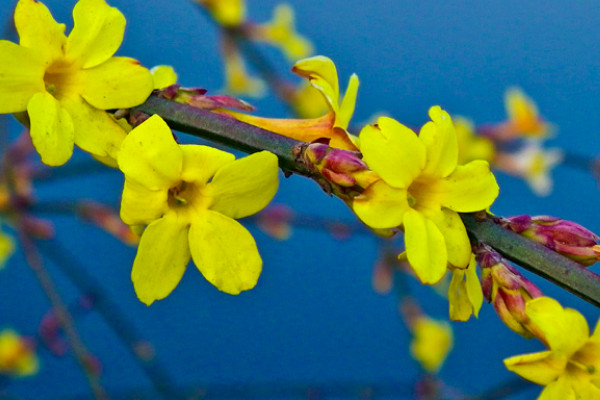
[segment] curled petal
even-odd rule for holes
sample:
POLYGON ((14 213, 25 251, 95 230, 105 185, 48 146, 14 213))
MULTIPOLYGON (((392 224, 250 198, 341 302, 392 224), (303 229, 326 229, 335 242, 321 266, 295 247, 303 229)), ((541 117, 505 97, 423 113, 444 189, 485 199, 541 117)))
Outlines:
POLYGON ((432 192, 437 193, 440 199, 441 205, 457 212, 473 212, 483 210, 489 207, 497 197, 499 192, 499 188, 495 178, 489 168, 489 164, 485 161, 481 160, 475 160, 463 166, 458 166, 454 172, 444 179, 435 181, 434 185, 431 189, 432 192))
POLYGON ((175 213, 168 213, 162 218, 153 222, 143 232, 131 273, 131 277, 138 299, 149 306, 153 301, 162 299, 168 296, 180 282, 190 258, 188 239, 188 228, 186 224, 178 221, 175 213))
POLYGON ((380 117, 376 125, 368 125, 363 128, 359 137, 360 149, 363 154, 363 159, 373 171, 382 177, 384 181, 396 188, 407 188, 421 172, 425 165, 425 147, 413 131, 394 120, 386 117, 380 117))
POLYGON ((427 175, 442 178, 447 176, 454 171, 457 165, 458 157, 458 144, 455 129, 449 114, 438 106, 430 107, 429 114, 432 121, 425 124, 422 128, 419 135, 419 139, 424 143, 427 150, 427 163, 424 169, 423 173, 427 175))
POLYGON ((25 111, 28 103, 34 94, 41 92, 45 92, 45 87, 43 79, 45 66, 43 58, 33 50, 20 46, 8 41, 0 40, 0 113, 9 113, 25 111))
POLYGON ((174 139, 171 131, 167 124, 158 115, 154 115, 131 131, 123 141, 118 158, 119 167, 126 177, 134 180, 152 190, 156 190, 168 188, 179 180, 181 175, 183 159, 182 151, 174 139))
POLYGON ((153 88, 153 77, 147 69, 140 65, 138 61, 130 58, 120 57, 113 57, 96 67, 82 71, 83 81, 80 95, 93 106, 102 110, 133 107, 142 103, 148 98, 153 88))
POLYGON ((528 380, 541 385, 547 385, 557 379, 563 372, 566 365, 566 359, 560 359, 553 356, 551 351, 544 351, 542 352, 534 353, 516 356, 505 359, 504 363, 507 369, 519 375, 528 380))
POLYGON ((226 165, 218 170, 208 187, 213 198, 211 209, 232 218, 238 219, 254 214, 263 209, 272 199, 278 188, 278 160, 275 155, 267 151, 261 151, 235 161, 226 165))
POLYGON ((427 216, 434 222, 445 239, 448 261, 452 266, 460 268, 467 268, 471 259, 471 244, 465 227, 460 217, 456 212, 445 208, 440 211, 435 213, 428 213, 427 216))
POLYGON ((196 266, 207 280, 221 291, 231 294, 238 294, 242 291, 252 289, 256 284, 262 269, 262 260, 258 252, 255 241, 249 232, 238 222, 220 213, 209 210, 199 219, 191 224, 189 235, 189 240, 192 257, 196 266))
POLYGON ((151 190, 136 182, 126 178, 124 184, 120 212, 121 219, 128 225, 146 225, 159 218, 166 212, 168 208, 167 204, 168 194, 168 190, 151 190))
POLYGON ((54 97, 44 91, 34 95, 28 104, 27 109, 30 119, 30 133, 33 144, 40 155, 43 163, 52 166, 57 166, 66 163, 72 155, 74 142, 74 129, 73 122, 69 114, 54 97))
POLYGON ((183 165, 181 175, 182 180, 188 182, 197 182, 203 185, 207 183, 215 174, 218 169, 234 161, 235 157, 233 154, 207 146, 195 145, 180 145, 183 157, 183 165))
POLYGON ((404 214, 405 240, 405 244, 408 261, 418 277, 424 284, 432 284, 438 282, 444 275, 446 271, 447 261, 447 255, 444 238, 435 224, 416 210, 410 209, 404 214))
POLYGON ((545 341, 551 350, 561 352, 569 356, 584 345, 589 336, 589 327, 586 320, 580 313, 573 309, 568 308, 564 308, 554 299, 547 297, 539 297, 528 302, 526 306, 526 314, 539 329, 543 333, 545 341))
POLYGON ((474 255, 472 255, 470 264, 466 272, 466 284, 467 292, 469 300, 473 307, 473 313, 477 318, 483 302, 483 293, 480 281, 477 275, 477 269, 474 255))
POLYGON ((15 23, 15 27, 19 35, 21 46, 33 49, 37 52, 41 52, 46 60, 52 60, 62 54, 62 50, 67 38, 64 34, 65 28, 65 24, 60 24, 55 21, 47 7, 39 1, 31 0, 21 0, 16 4, 14 19, 15 23))
POLYGON ((406 189, 397 189, 389 185, 380 179, 368 187, 361 195, 354 198, 352 204, 352 209, 361 220, 367 225, 372 228, 390 228, 397 227, 402 224, 404 215, 409 208, 406 189))
POLYGON ((354 112, 359 84, 359 80, 356 74, 352 74, 349 80, 347 88, 336 115, 334 126, 339 127, 343 129, 347 129, 350 121, 354 112))
POLYGON ((118 49, 123 39, 126 22, 125 18, 119 10, 110 6, 103 0, 79 0, 73 10, 74 27, 67 40, 66 53, 68 58, 82 62, 84 69, 95 67, 109 59, 118 49))
POLYGON ((298 61, 293 67, 292 71, 299 75, 309 79, 311 85, 321 92, 329 105, 330 109, 337 113, 339 106, 339 87, 337 70, 332 60, 327 57, 319 55, 298 61))

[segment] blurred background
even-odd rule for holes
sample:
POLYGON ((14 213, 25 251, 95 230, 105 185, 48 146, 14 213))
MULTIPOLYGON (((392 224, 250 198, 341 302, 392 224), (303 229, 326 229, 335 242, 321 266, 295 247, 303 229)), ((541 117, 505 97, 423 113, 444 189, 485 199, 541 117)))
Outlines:
MULTIPOLYGON (((359 233, 340 240, 325 229, 294 228, 290 240, 274 240, 249 221, 246 225, 254 235, 265 264, 257 288, 234 297, 215 290, 191 264, 177 289, 166 299, 147 307, 136 299, 129 276, 135 250, 93 226, 70 215, 42 214, 54 223, 58 244, 42 246, 45 263, 67 304, 76 305, 85 294, 55 265, 59 262, 84 271, 95 281, 93 299, 107 299, 126 316, 127 326, 152 344, 157 362, 177 384, 202 397, 204 392, 231 398, 267 397, 354 398, 413 398, 421 372, 408 352, 409 333, 398 314, 398 297, 392 292, 384 296, 373 291, 372 272, 379 255, 377 241, 372 235, 359 233)), ((312 41, 317 53, 335 60, 343 89, 352 72, 362 80, 352 126, 359 126, 381 111, 415 128, 427 121, 427 109, 437 103, 454 115, 465 115, 478 124, 505 121, 503 94, 508 87, 517 85, 537 102, 540 113, 559 128, 549 145, 583 157, 594 157, 599 153, 598 130, 600 5, 587 1, 500 1, 488 2, 392 1, 292 0, 298 31, 312 41)), ((202 86, 215 95, 225 86, 218 28, 194 2, 185 0, 110 0, 128 18, 127 34, 118 54, 135 58, 148 67, 165 63, 174 67, 183 86, 202 86)), ((472 396, 517 378, 502 365, 503 358, 544 348, 536 341, 528 341, 506 328, 489 305, 485 303, 478 318, 465 323, 453 322, 455 346, 438 375, 450 394, 472 396)), ((547 197, 536 196, 523 180, 497 172, 501 192, 492 210, 496 215, 547 214, 572 220, 600 233, 599 184, 591 172, 566 164, 553 171, 554 188, 547 197)), ((74 305, 77 327, 85 344, 101 364, 101 381, 113 398, 160 399, 126 346, 96 312, 74 305)), ((18 250, 0 273, 0 327, 12 327, 23 335, 35 337, 50 305, 18 250)), ((93 397, 74 357, 57 357, 39 344, 40 370, 34 377, 0 379, 0 399, 85 399, 93 397)), ((35 182, 38 200, 63 202, 85 197, 117 206, 123 181, 118 171, 35 182)), ((282 178, 274 203, 288 204, 299 217, 337 218, 352 223, 356 220, 340 199, 329 197, 313 182, 298 176, 282 178)), ((548 295, 583 313, 593 328, 599 310, 535 276, 525 273, 548 295)), ((429 316, 447 319, 448 301, 409 277, 410 289, 429 316)), ((287 109, 272 93, 258 99, 241 96, 257 107, 259 116, 289 117, 287 109)), ((248 20, 263 22, 270 19, 277 0, 247 0, 248 20)), ((266 46, 259 49, 287 80, 301 82, 290 73, 291 64, 279 51, 266 46)), ((57 21, 72 25, 73 0, 45 0, 57 21)), ((533 385, 509 399, 533 399, 542 388, 533 385)), ((4 0, 0 15, 3 21, 11 18, 13 2, 4 0)), ((69 164, 89 160, 80 153, 69 164)), ((13 136, 21 130, 16 123, 10 125, 13 136)))

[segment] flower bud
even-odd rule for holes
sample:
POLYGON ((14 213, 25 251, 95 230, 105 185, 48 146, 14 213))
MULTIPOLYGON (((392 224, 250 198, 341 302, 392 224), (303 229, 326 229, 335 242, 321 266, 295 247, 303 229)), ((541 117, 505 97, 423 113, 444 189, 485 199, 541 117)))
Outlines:
POLYGON ((501 222, 502 225, 565 256, 582 265, 588 266, 594 263, 600 259, 600 247, 597 243, 600 238, 595 234, 579 224, 569 221, 549 216, 537 216, 531 217, 527 215, 522 215, 503 219, 501 222))
POLYGON ((476 249, 476 256, 481 268, 481 279, 484 298, 493 305, 498 315, 508 327, 517 333, 527 338, 537 336, 538 329, 530 320, 525 311, 526 302, 543 295, 537 286, 521 275, 519 271, 503 259, 497 252, 484 245, 476 249))

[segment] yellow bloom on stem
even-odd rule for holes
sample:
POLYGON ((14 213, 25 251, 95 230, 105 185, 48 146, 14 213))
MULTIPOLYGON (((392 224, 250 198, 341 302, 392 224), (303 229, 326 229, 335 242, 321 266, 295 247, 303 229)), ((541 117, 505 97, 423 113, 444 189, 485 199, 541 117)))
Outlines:
POLYGON ((440 369, 453 346, 453 335, 451 327, 447 322, 433 319, 423 315, 418 317, 413 323, 411 327, 413 334, 413 338, 410 345, 410 351, 413 358, 428 372, 435 373, 440 369))
POLYGON ((225 86, 224 91, 236 95, 245 95, 253 97, 260 97, 264 95, 266 91, 266 83, 261 79, 252 77, 248 72, 243 58, 235 41, 226 36, 222 38, 221 48, 224 60, 225 86))
POLYGON ((456 268, 451 270, 452 278, 448 290, 449 312, 450 319, 456 321, 467 321, 471 315, 477 317, 483 302, 483 294, 480 282, 476 270, 476 265, 475 256, 471 254, 471 261, 466 269, 456 268))
POLYGON ((6 374, 21 377, 32 375, 36 373, 39 369, 39 362, 31 341, 21 337, 18 333, 11 329, 5 329, 0 332, 0 374, 6 374))
POLYGON ((507 123, 508 127, 514 131, 516 136, 533 137, 540 138, 545 137, 551 132, 551 128, 549 124, 545 122, 539 114, 537 107, 534 101, 530 98, 519 88, 514 87, 508 89, 505 94, 505 106, 509 121, 507 123))
POLYGON ((382 178, 372 184, 360 195, 354 198, 352 208, 359 218, 371 228, 380 229, 403 227, 407 259, 421 281, 430 284, 439 281, 445 274, 447 265, 462 268, 468 265, 471 258, 471 245, 465 228, 458 213, 479 211, 488 208, 498 195, 499 188, 486 160, 475 160, 463 166, 457 165, 458 153, 456 136, 450 116, 437 105, 428 110, 432 120, 423 126, 418 136, 410 129, 387 117, 380 117, 377 124, 364 127, 359 135, 360 149, 366 164, 382 178))
POLYGON ((115 8, 108 6, 104 0, 80 0, 73 9, 74 27, 68 37, 64 36, 65 25, 56 22, 44 4, 34 0, 19 0, 14 15, 15 26, 20 38, 20 45, 0 39, 0 113, 14 113, 27 111, 30 122, 30 133, 34 145, 44 163, 54 166, 64 164, 71 156, 74 144, 93 155, 115 157, 125 133, 113 119, 103 110, 132 107, 143 103, 152 91, 152 78, 148 70, 144 68, 133 58, 112 57, 122 42, 126 22, 124 16, 115 8))
POLYGON ((358 77, 354 74, 351 76, 344 96, 340 100, 338 77, 337 70, 332 60, 324 56, 315 56, 297 62, 292 70, 299 75, 307 78, 312 86, 319 91, 327 103, 329 112, 321 117, 312 119, 281 119, 265 118, 228 111, 227 113, 244 122, 302 141, 311 142, 321 138, 331 139, 329 145, 336 148, 350 150, 357 150, 356 139, 346 131, 354 111, 359 83, 358 77))
POLYGON ((530 354, 515 356, 504 360, 505 366, 511 371, 516 373, 526 379, 545 387, 538 399, 543 400, 557 400, 600 399, 600 325, 598 325, 590 338, 588 324, 583 316, 574 309, 564 308, 555 300, 547 297, 541 297, 529 301, 526 306, 526 313, 533 323, 538 326, 542 334, 539 338, 550 350, 530 354))
POLYGON ((155 115, 134 129, 124 140, 117 162, 125 177, 121 206, 121 218, 129 225, 148 225, 142 235, 131 275, 137 297, 147 305, 170 294, 180 281, 191 257, 203 276, 221 291, 232 294, 253 288, 256 284, 262 268, 262 262, 254 240, 249 232, 235 220, 254 214, 264 208, 274 196, 278 186, 278 160, 274 154, 264 151, 236 160, 232 154, 208 147, 196 145, 177 145, 169 128, 161 118, 155 115))

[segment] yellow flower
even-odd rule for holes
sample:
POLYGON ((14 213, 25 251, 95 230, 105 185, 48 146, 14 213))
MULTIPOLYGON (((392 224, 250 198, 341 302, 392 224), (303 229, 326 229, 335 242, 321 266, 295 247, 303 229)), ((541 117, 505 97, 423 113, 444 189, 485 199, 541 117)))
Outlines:
POLYGON ((68 37, 64 36, 65 25, 57 23, 43 4, 34 0, 19 0, 15 12, 15 26, 20 38, 20 46, 5 40, 0 41, 0 113, 13 113, 27 111, 29 115, 31 137, 34 145, 44 163, 55 166, 64 164, 71 156, 74 144, 95 155, 115 157, 125 133, 104 110, 131 107, 143 103, 152 90, 152 78, 148 70, 144 68, 134 59, 121 57, 112 57, 122 42, 126 20, 118 10, 107 5, 104 0, 80 0, 73 9, 74 27, 68 37))
POLYGON ((539 114, 537 107, 534 101, 530 98, 519 88, 514 87, 508 89, 505 94, 505 107, 509 119, 504 128, 513 132, 512 136, 519 136, 540 138, 548 136, 552 129, 550 125, 543 120, 539 114))
POLYGON ((169 295, 179 282, 191 257, 203 276, 221 291, 233 294, 255 287, 262 268, 262 262, 252 235, 234 219, 251 215, 263 209, 273 197, 278 187, 277 156, 265 151, 237 160, 232 154, 208 147, 195 145, 177 145, 167 124, 158 116, 153 116, 132 131, 123 142, 117 162, 125 177, 121 206, 121 218, 129 225, 148 225, 142 235, 131 275, 138 298, 148 305, 169 295))
POLYGON ((313 47, 309 40, 295 32, 294 15, 292 7, 287 4, 278 4, 274 10, 272 21, 267 23, 251 27, 253 36, 260 40, 268 42, 281 48, 289 60, 294 61, 302 58, 307 57, 313 53, 313 47))
POLYGON ((245 0, 196 0, 196 2, 205 7, 219 24, 226 27, 234 27, 244 23, 246 16, 246 9, 245 0))
POLYGON ((516 356, 504 360, 506 367, 524 378, 545 387, 538 399, 543 400, 557 400, 600 399, 600 325, 598 325, 590 338, 588 324, 583 316, 574 309, 564 308, 555 300, 547 297, 541 297, 528 302, 526 306, 526 313, 533 323, 539 327, 543 336, 538 338, 550 349, 542 352, 516 356))
POLYGON ((410 345, 410 351, 413 358, 419 362, 426 371, 434 373, 439 370, 453 346, 453 336, 451 326, 445 321, 440 321, 424 316, 419 316, 411 327, 414 335, 410 345))
POLYGON ((360 149, 366 164, 382 178, 370 185, 361 195, 354 198, 352 208, 359 218, 370 227, 378 229, 392 228, 402 226, 405 232, 406 257, 422 283, 435 283, 445 275, 447 263, 455 267, 463 268, 469 264, 471 253, 471 245, 465 228, 458 213, 479 211, 488 208, 497 196, 499 189, 486 161, 476 160, 462 166, 457 165, 458 151, 455 131, 450 116, 437 105, 428 110, 432 121, 423 126, 418 136, 411 130, 391 118, 379 117, 377 125, 368 125, 359 133, 360 149))
POLYGON ((25 339, 12 329, 5 329, 0 332, 0 373, 22 377, 35 374, 39 369, 39 362, 32 345, 30 341, 25 339))
POLYGON ((242 121, 301 141, 310 142, 322 138, 330 139, 329 145, 336 148, 356 151, 355 138, 347 132, 348 125, 354 111, 359 82, 358 78, 354 73, 350 78, 344 97, 340 100, 337 70, 332 60, 323 56, 316 56, 298 61, 293 68, 294 72, 308 79, 311 85, 321 93, 328 105, 329 112, 321 117, 313 119, 280 119, 264 118, 228 111, 227 113, 242 121))
POLYGON ((478 317, 478 313, 483 303, 483 294, 480 282, 476 270, 475 256, 471 254, 471 260, 467 269, 456 268, 451 270, 452 278, 448 288, 449 314, 451 320, 458 321, 467 321, 471 315, 478 317))
POLYGON ((481 159, 491 163, 493 161, 495 153, 495 148, 493 142, 488 138, 476 134, 472 121, 460 116, 458 117, 453 117, 453 121, 457 137, 458 145, 458 164, 462 165, 474 160, 481 159))

